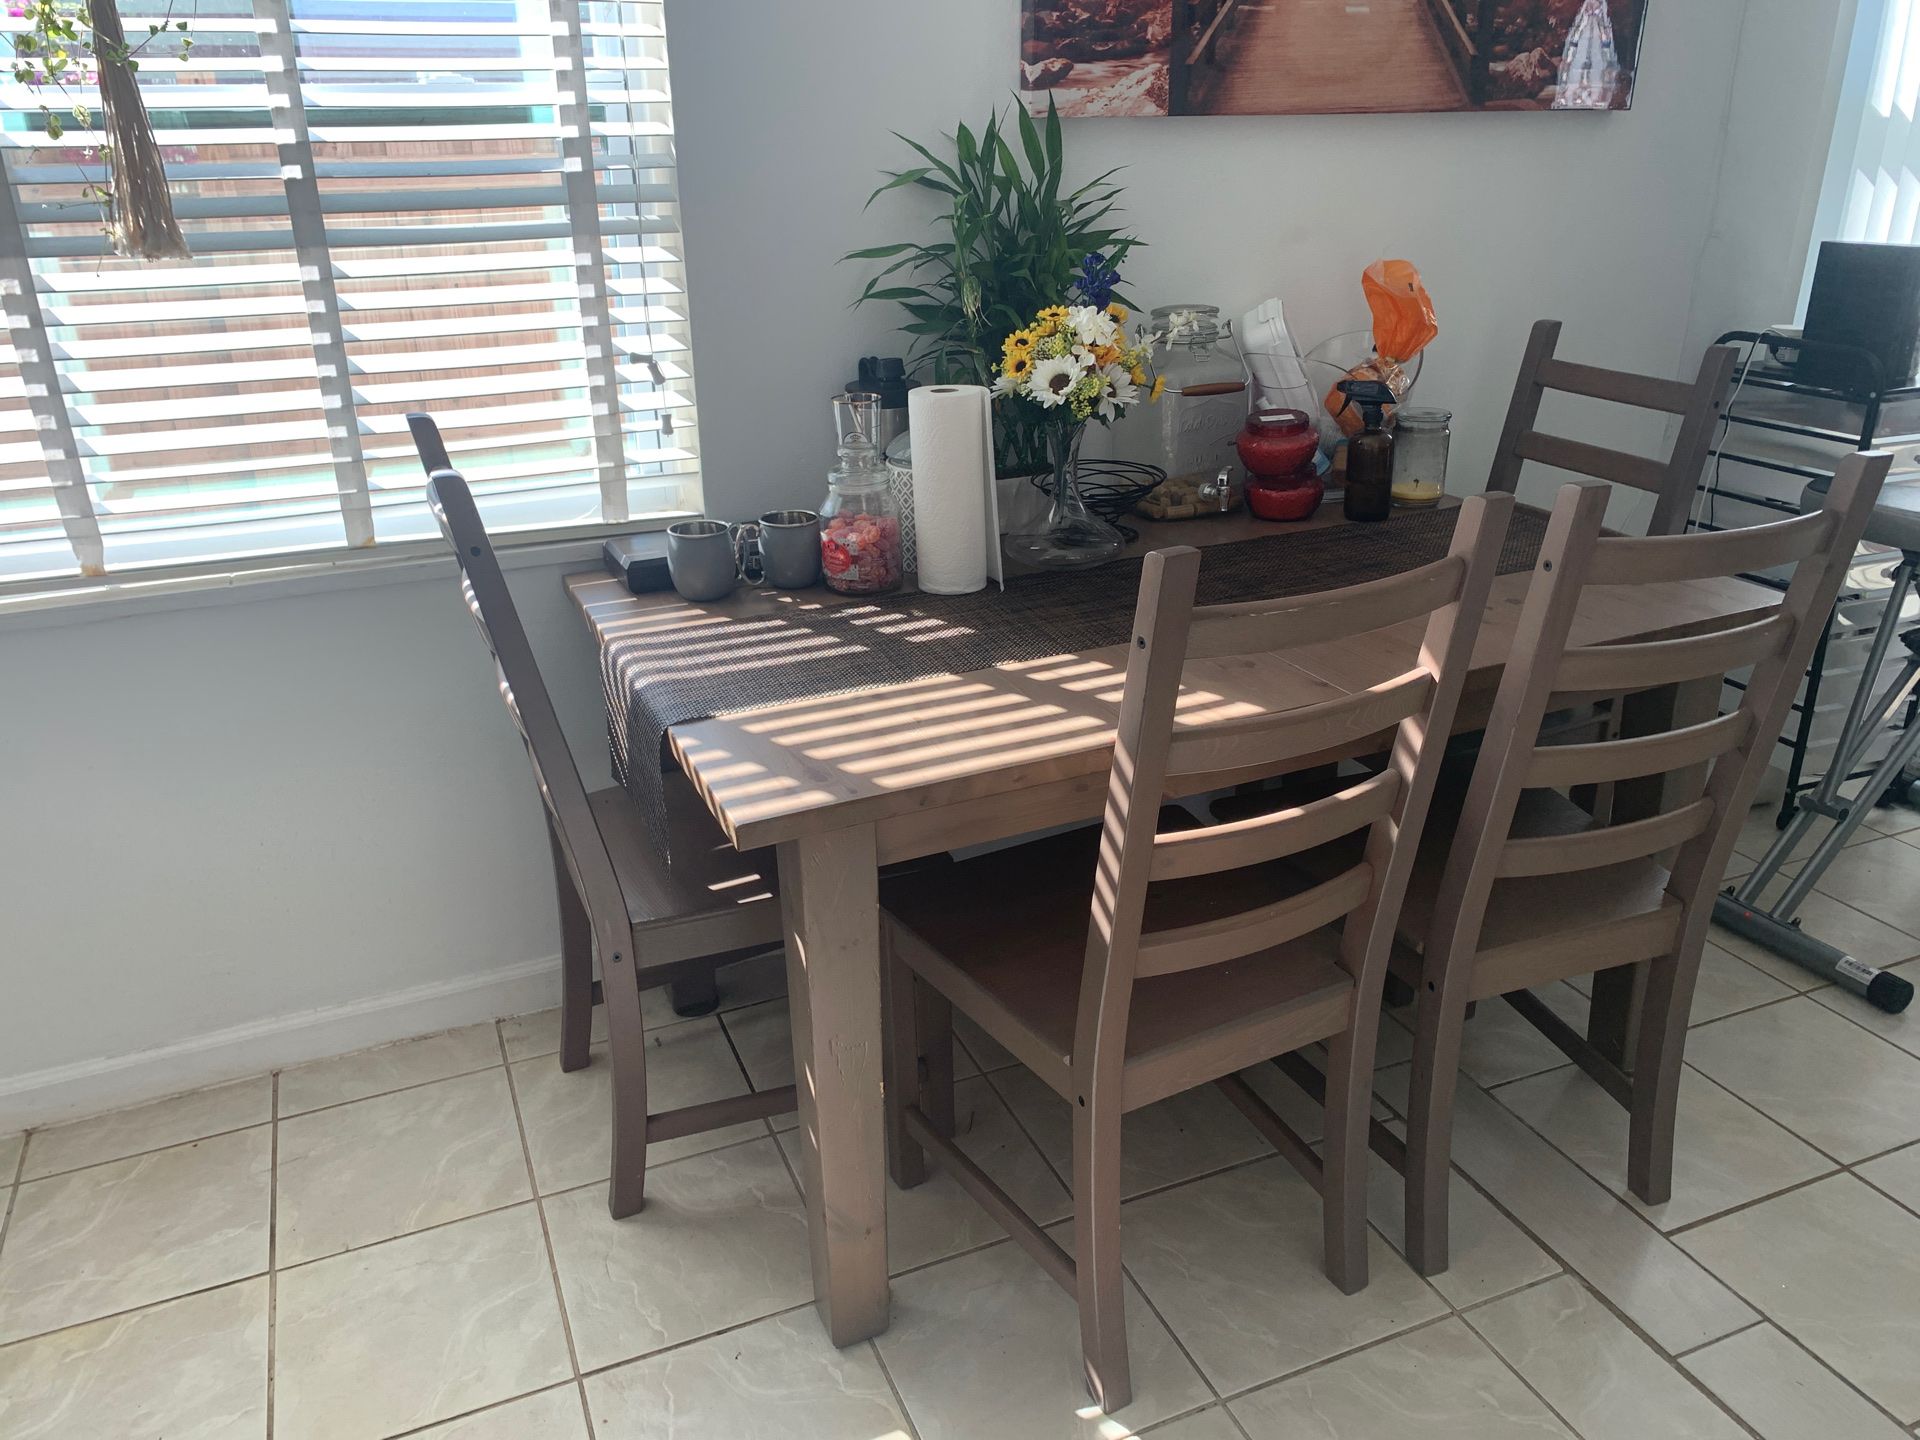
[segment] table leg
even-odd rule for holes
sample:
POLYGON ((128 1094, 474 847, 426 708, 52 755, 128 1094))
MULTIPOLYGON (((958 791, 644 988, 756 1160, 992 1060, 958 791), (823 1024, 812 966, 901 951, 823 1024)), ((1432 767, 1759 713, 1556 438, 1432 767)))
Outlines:
MULTIPOLYGON (((1627 1067, 1634 1052, 1641 996, 1644 990, 1646 966, 1634 965, 1599 971, 1594 976, 1588 1027, 1588 1041, 1615 1064, 1627 1067)), ((1621 738, 1658 733, 1710 720, 1718 713, 1723 685, 1718 676, 1655 689, 1625 698, 1620 725, 1621 738)), ((1616 825, 1661 814, 1697 799, 1704 789, 1708 771, 1706 766, 1616 783, 1611 822, 1616 825)))
POLYGON ((860 826, 783 843, 778 848, 802 1157, 816 1306, 833 1344, 842 1347, 884 1331, 890 1318, 886 1244, 881 967, 877 899, 878 864, 873 829, 860 826))

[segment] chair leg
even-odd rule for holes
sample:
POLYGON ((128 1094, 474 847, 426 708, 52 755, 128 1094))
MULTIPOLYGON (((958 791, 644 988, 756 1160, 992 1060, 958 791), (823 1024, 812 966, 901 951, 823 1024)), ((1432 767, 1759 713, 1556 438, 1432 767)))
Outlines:
POLYGON ((916 991, 923 987, 897 954, 883 925, 882 937, 883 995, 886 1016, 884 1085, 887 1118, 889 1170, 892 1180, 900 1189, 911 1189, 925 1182, 928 1173, 925 1151, 908 1130, 903 1119, 906 1108, 921 1104, 922 1087, 920 1034, 916 1019, 916 991))
POLYGON ((1631 1191, 1646 1204, 1662 1204, 1671 1199, 1677 1101, 1683 1074, 1684 1048, 1697 966, 1683 966, 1675 957, 1658 958, 1646 966, 1646 986, 1639 1023, 1630 1112, 1628 1181, 1631 1191))
POLYGON ((1355 1294, 1368 1284, 1367 1174, 1370 1158, 1368 1139, 1375 1032, 1374 1018, 1368 1014, 1328 1043, 1322 1195, 1325 1269, 1329 1279, 1345 1294, 1355 1294))
POLYGON ((1465 966, 1448 966, 1430 957, 1422 989, 1411 1074, 1407 1141, 1405 1230, 1408 1262, 1422 1275, 1439 1274, 1448 1267, 1451 1133, 1467 1004, 1465 977, 1458 974, 1465 966))
POLYGON ((560 843, 550 818, 548 825, 561 927, 562 980, 560 1065, 563 1071, 576 1071, 588 1065, 592 1022, 593 942, 590 921, 570 875, 560 843))
POLYGON ((913 989, 916 1030, 919 1038, 920 1106, 936 1133, 951 1139, 956 1133, 954 1042, 951 1003, 931 986, 916 980, 913 989))
POLYGON ((1090 1397, 1100 1409, 1111 1414, 1131 1402, 1131 1384, 1125 1325, 1120 1216, 1121 1113, 1117 1104, 1089 1103, 1084 1096, 1074 1109, 1072 1174, 1075 1212, 1075 1276, 1085 1370, 1090 1397))
MULTIPOLYGON (((608 1198, 610 1215, 617 1221, 639 1212, 643 1205, 647 1162, 648 1104, 645 1043, 636 993, 633 999, 630 1024, 617 1000, 609 1002, 613 1011, 608 1055, 612 1070, 611 1125, 611 1175, 608 1198)), ((630 971, 623 969, 619 978, 631 985, 630 971)))

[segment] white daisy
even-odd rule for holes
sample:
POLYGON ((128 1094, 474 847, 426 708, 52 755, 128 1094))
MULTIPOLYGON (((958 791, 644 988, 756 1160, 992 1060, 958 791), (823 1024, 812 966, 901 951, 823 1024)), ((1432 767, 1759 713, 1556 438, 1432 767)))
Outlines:
POLYGON ((1082 368, 1070 357, 1063 356, 1039 360, 1027 382, 1027 394, 1044 408, 1053 408, 1063 403, 1082 373, 1082 368))
POLYGON ((1103 389, 1096 408, 1101 419, 1112 420, 1123 411, 1137 402, 1139 392, 1129 373, 1121 367, 1109 365, 1100 370, 1103 389))
POLYGON ((1024 381, 1002 372, 995 379, 991 388, 991 393, 996 399, 1014 394, 1019 391, 1024 381))

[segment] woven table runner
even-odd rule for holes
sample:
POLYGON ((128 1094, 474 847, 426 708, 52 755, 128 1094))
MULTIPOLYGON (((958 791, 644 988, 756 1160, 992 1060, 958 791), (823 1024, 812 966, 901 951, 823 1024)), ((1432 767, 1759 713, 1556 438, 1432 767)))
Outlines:
MULTIPOLYGON (((991 588, 956 597, 909 593, 844 604, 794 603, 775 615, 740 619, 719 615, 671 631, 608 642, 601 655, 615 777, 636 798, 652 838, 666 851, 661 744, 666 730, 682 722, 788 702, 832 697, 1125 643, 1130 633, 1141 569, 1137 556, 1085 572, 1028 575, 1009 582, 1004 592, 991 588)), ((1205 548, 1198 585, 1198 603, 1212 605, 1302 594, 1386 577, 1445 557, 1459 511, 1450 509, 1396 513, 1389 522, 1277 533, 1205 548)), ((1544 534, 1545 514, 1516 508, 1498 568, 1502 574, 1531 569, 1544 534)))

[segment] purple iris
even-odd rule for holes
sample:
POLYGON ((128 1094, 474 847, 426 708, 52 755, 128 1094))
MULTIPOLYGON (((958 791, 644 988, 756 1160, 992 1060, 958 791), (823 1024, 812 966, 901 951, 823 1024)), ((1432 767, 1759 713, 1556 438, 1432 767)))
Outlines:
POLYGON ((1104 309, 1109 305, 1119 278, 1119 271, 1109 264, 1105 256, 1098 253, 1091 253, 1084 258, 1080 274, 1072 285, 1081 302, 1095 308, 1104 309))

